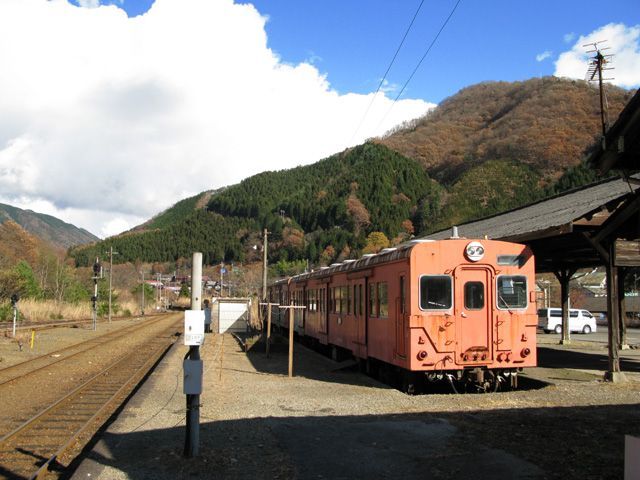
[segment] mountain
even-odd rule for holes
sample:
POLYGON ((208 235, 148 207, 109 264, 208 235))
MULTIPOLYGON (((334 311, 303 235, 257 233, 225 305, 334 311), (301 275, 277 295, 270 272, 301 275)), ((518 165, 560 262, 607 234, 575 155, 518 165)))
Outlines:
POLYGON ((52 216, 34 212, 30 210, 24 210, 5 204, 0 204, 0 225, 10 221, 14 222, 31 235, 40 239, 57 248, 66 249, 73 246, 86 243, 98 241, 99 238, 87 231, 74 226, 52 216))
MULTIPOLYGON (((366 246, 366 236, 373 231, 383 231, 393 237, 407 238, 413 231, 412 217, 436 201, 442 188, 428 177, 417 163, 381 145, 368 143, 332 156, 312 165, 276 172, 265 172, 251 177, 212 196, 205 210, 199 209, 192 199, 187 199, 195 208, 191 213, 163 228, 140 233, 128 232, 95 245, 74 249, 72 253, 78 265, 86 265, 94 255, 112 246, 119 252, 118 261, 170 261, 190 256, 192 251, 202 251, 205 264, 223 260, 253 260, 258 254, 253 247, 261 243, 260 230, 266 226, 270 232, 270 250, 273 260, 300 260, 308 257, 315 260, 324 254, 327 260, 348 257, 353 249, 360 250, 366 246)), ((178 218, 169 210, 163 218, 178 218)), ((182 210, 186 204, 179 202, 175 208, 182 210)))
POLYGON ((196 210, 205 209, 211 197, 216 194, 224 190, 224 188, 220 188, 222 189, 206 191, 194 196, 182 200, 140 225, 133 228, 132 231, 137 232, 165 228, 183 219, 196 210))
MULTIPOLYGON (((344 259, 422 234, 526 204, 558 192, 596 180, 596 173, 582 161, 600 132, 597 91, 585 82, 550 78, 538 78, 523 82, 491 82, 469 87, 448 99, 426 116, 388 134, 310 165, 287 170, 265 172, 218 191, 208 192, 183 200, 143 225, 144 232, 132 231, 94 246, 76 248, 72 253, 78 265, 87 265, 92 257, 112 245, 120 252, 118 261, 175 261, 181 257, 189 258, 193 251, 203 251, 205 263, 240 260, 257 261, 262 228, 270 230, 269 262, 310 260, 312 264, 325 264, 344 259)), ((613 121, 632 93, 608 86, 609 112, 613 121)))
POLYGON ((43 241, 30 234, 15 222, 11 220, 7 220, 0 224, 0 270, 12 267, 20 261, 25 261, 34 266, 39 257, 40 253, 48 248, 43 241))
MULTIPOLYGON (((514 161, 538 172, 540 184, 547 184, 558 179, 567 168, 577 165, 586 151, 599 137, 601 131, 598 89, 584 81, 562 79, 554 77, 542 77, 519 82, 486 82, 465 88, 444 101, 428 114, 397 129, 378 141, 392 149, 420 163, 433 178, 448 186, 453 185, 467 170, 491 160, 514 161)), ((611 124, 634 93, 607 84, 606 89, 611 124)))

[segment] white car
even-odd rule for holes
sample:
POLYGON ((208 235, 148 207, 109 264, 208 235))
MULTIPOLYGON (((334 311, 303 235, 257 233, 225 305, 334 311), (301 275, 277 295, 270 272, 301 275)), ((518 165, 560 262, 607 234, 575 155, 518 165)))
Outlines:
MULTIPOLYGON (((589 311, 580 309, 570 309, 569 328, 570 332, 580 332, 586 334, 596 332, 596 321, 594 317, 589 311)), ((538 310, 538 326, 546 332, 562 333, 562 312, 561 308, 546 308, 538 310)))

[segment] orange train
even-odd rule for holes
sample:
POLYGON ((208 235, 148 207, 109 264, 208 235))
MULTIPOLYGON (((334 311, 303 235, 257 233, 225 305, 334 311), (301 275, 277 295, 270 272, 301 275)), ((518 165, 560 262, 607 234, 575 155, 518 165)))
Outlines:
MULTIPOLYGON (((327 346, 335 357, 345 353, 353 355, 368 371, 375 370, 384 378, 410 391, 422 380, 449 382, 455 391, 495 391, 502 386, 517 387, 517 371, 536 365, 536 315, 534 258, 529 248, 519 244, 484 239, 478 240, 453 238, 445 240, 417 240, 370 255, 278 281, 269 287, 270 302, 307 307, 294 310, 294 328, 297 335, 318 346, 327 346)), ((284 310, 274 308, 274 323, 286 329, 289 324, 284 310)))

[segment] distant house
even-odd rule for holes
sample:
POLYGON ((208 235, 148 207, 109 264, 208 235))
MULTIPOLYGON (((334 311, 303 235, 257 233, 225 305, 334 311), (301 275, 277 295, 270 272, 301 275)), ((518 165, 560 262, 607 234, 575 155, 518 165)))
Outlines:
POLYGON ((591 273, 580 278, 576 279, 576 283, 582 288, 591 292, 592 296, 598 297, 605 296, 606 298, 606 272, 602 271, 596 271, 591 273))

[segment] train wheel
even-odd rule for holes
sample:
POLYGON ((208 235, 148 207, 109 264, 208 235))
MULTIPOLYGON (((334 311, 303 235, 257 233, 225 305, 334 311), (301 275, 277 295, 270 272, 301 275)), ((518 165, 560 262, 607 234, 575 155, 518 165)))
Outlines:
POLYGON ((418 388, 418 377, 412 372, 403 371, 401 374, 401 390, 405 393, 409 395, 416 395, 418 388))
POLYGON ((452 375, 447 375, 447 378, 454 393, 490 393, 498 391, 500 384, 498 376, 493 371, 485 371, 482 382, 476 382, 466 371, 460 380, 458 380, 452 375))

